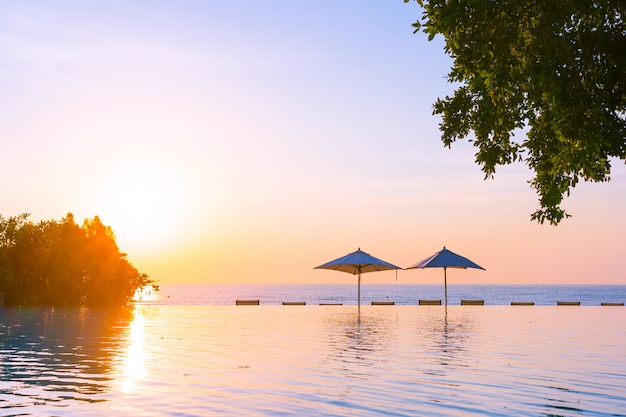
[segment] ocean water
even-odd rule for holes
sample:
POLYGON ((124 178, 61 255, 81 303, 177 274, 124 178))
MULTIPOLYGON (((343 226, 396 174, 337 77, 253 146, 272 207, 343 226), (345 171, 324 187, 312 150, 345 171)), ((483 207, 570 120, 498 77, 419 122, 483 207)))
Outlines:
MULTIPOLYGON (((166 284, 162 286, 155 300, 149 303, 165 305, 233 305, 237 299, 257 299, 261 305, 281 305, 283 301, 297 301, 312 305, 323 303, 340 303, 346 305, 357 305, 357 286, 355 278, 353 284, 321 285, 215 285, 211 284, 185 285, 166 284)), ((480 299, 485 301, 485 305, 509 305, 513 301, 532 301, 538 306, 556 305, 557 301, 574 301, 589 306, 597 306, 604 302, 619 303, 626 302, 626 285, 448 285, 448 305, 459 305, 462 299, 480 299)), ((435 299, 444 300, 444 285, 394 284, 361 284, 361 305, 369 304, 373 301, 392 301, 397 305, 417 305, 419 299, 435 299)))
MULTIPOLYGON (((194 294, 204 301, 188 302, 170 292, 168 298, 120 309, 26 308, 0 307, 0 416, 420 416, 626 416, 626 308, 589 305, 566 307, 551 305, 520 306, 500 305, 472 306, 363 305, 321 306, 287 306, 270 304, 269 289, 259 306, 234 306, 243 288, 225 291, 219 306, 213 295, 201 295, 196 287, 177 293, 194 294)), ((608 300, 602 290, 598 298, 588 299, 591 305, 608 300)), ((304 293, 287 291, 274 301, 304 293)), ((355 297, 355 287, 351 287, 345 298, 355 297)))

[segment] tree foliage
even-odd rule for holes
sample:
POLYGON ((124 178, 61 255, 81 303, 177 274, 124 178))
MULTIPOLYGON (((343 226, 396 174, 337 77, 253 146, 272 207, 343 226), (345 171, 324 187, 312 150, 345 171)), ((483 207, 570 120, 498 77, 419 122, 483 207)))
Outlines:
POLYGON ((8 218, 0 217, 0 291, 4 292, 6 303, 10 305, 58 305, 81 306, 118 305, 129 302, 137 290, 155 283, 145 274, 138 272, 118 249, 112 229, 101 222, 98 216, 85 220, 82 226, 76 225, 73 215, 70 213, 60 221, 45 221, 35 224, 28 220, 28 213, 8 218))
POLYGON ((413 25, 418 32, 421 28, 432 40, 438 33, 445 38, 445 50, 454 60, 448 78, 450 82, 459 84, 453 95, 437 100, 434 106, 434 114, 441 115, 442 142, 448 147, 458 139, 467 138, 473 132, 473 145, 477 148, 476 159, 488 179, 494 175, 497 166, 522 160, 535 174, 529 182, 538 195, 540 206, 530 217, 534 220, 556 224, 569 215, 561 206, 563 199, 580 180, 600 182, 610 180, 611 159, 626 159, 626 3, 622 0, 557 0, 551 1, 515 0, 415 0, 424 10, 421 19, 413 25), (514 140, 514 132, 526 132, 525 139, 514 140))

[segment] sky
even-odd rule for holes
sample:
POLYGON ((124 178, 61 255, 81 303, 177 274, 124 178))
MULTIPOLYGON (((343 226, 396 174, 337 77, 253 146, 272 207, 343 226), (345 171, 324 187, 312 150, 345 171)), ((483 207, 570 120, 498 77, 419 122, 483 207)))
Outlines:
MULTIPOLYGON (((6 218, 28 212, 32 221, 61 219, 70 211, 79 223, 96 215, 115 232, 118 245, 135 267, 160 283, 351 283, 352 275, 313 268, 359 249, 405 269, 445 247, 474 261, 487 270, 449 270, 447 284, 626 284, 623 262, 626 227, 626 167, 615 160, 610 183, 579 184, 562 205, 574 216, 555 227, 530 221, 530 214, 538 208, 537 196, 527 183, 533 175, 523 163, 499 168, 494 179, 486 180, 474 159, 475 149, 465 140, 445 149, 440 141, 439 118, 432 114, 433 102, 455 90, 446 79, 452 61, 444 52, 442 39, 414 33, 411 25, 422 13, 416 2, 355 0, 310 2, 275 0, 261 2, 109 0, 0 0, 0 212, 6 218)), ((442 270, 406 270, 363 274, 363 283, 441 283, 442 270)))

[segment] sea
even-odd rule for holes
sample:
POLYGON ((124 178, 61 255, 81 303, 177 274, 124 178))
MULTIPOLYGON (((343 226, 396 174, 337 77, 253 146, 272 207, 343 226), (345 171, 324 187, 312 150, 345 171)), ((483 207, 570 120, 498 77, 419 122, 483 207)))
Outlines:
MULTIPOLYGON (((443 285, 427 284, 362 284, 359 291, 356 282, 354 284, 312 285, 279 285, 259 284, 255 285, 175 284, 163 285, 158 293, 150 295, 149 303, 161 305, 234 305, 238 299, 259 300, 260 305, 280 305, 284 302, 304 302, 308 305, 318 305, 322 303, 337 303, 347 305, 357 305, 359 292, 361 304, 382 301, 392 302, 398 305, 417 305, 420 299, 439 300, 445 303, 445 293, 443 285)), ((462 299, 483 300, 485 305, 509 305, 513 302, 532 302, 539 306, 555 305, 559 302, 578 302, 582 305, 593 306, 603 303, 626 303, 626 285, 447 285, 448 305, 459 305, 462 299)))
POLYGON ((419 299, 444 299, 442 285, 362 285, 360 307, 356 285, 163 285, 157 296, 120 308, 0 307, 0 416, 621 416, 626 417, 626 306, 626 286, 502 286, 448 285, 448 305, 418 305, 419 299), (484 305, 460 305, 461 299, 483 299, 484 305), (259 300, 259 305, 235 305, 238 299, 259 300), (511 301, 532 301, 534 305, 512 306, 511 301), (371 301, 393 301, 394 305, 372 305, 371 301), (580 302, 580 305, 557 305, 558 301, 580 302), (306 303, 301 305, 283 305, 284 301, 306 303))

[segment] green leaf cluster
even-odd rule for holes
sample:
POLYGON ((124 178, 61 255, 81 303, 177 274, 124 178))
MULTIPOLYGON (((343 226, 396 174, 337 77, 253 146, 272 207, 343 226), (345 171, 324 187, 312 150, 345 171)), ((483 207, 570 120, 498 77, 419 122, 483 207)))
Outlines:
POLYGON ((111 227, 103 225, 98 216, 85 220, 82 226, 77 225, 71 212, 60 221, 42 221, 36 224, 28 220, 29 214, 25 213, 14 217, 5 218, 0 214, 0 291, 4 292, 6 305, 43 305, 98 306, 123 305, 131 301, 136 290, 151 285, 156 287, 146 274, 138 272, 127 259, 126 254, 119 251, 111 227))
POLYGON ((434 105, 434 114, 442 116, 440 126, 443 144, 448 147, 458 139, 467 138, 473 132, 473 144, 477 149, 476 162, 488 178, 494 176, 497 166, 522 160, 535 174, 529 182, 538 195, 540 206, 530 217, 534 220, 556 224, 569 215, 561 206, 563 199, 580 180, 599 182, 610 180, 611 159, 626 159, 626 3, 622 0, 562 0, 546 1, 524 0, 415 0, 424 9, 421 19, 413 25, 417 31, 423 31, 432 40, 437 34, 445 38, 445 50, 454 60, 448 77, 449 81, 458 85, 453 95, 438 99, 434 105), (518 140, 513 136, 517 132, 525 132, 525 138, 518 140))

